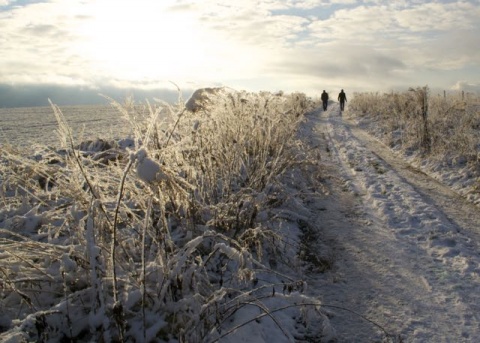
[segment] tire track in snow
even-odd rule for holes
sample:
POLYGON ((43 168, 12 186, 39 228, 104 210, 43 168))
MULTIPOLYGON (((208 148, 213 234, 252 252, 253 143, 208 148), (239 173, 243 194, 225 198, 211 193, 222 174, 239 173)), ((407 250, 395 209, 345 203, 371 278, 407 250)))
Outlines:
MULTIPOLYGON (((480 310, 480 264, 478 236, 479 216, 471 205, 465 205, 455 192, 445 189, 436 181, 404 164, 387 149, 382 149, 365 134, 342 120, 338 115, 338 107, 333 106, 319 118, 312 118, 317 131, 324 130, 329 152, 323 162, 331 176, 332 188, 337 182, 337 195, 325 200, 327 210, 319 214, 318 226, 331 241, 338 253, 337 269, 330 276, 335 282, 329 282, 320 276, 315 287, 325 303, 335 303, 359 312, 383 326, 393 333, 400 333, 406 342, 474 342, 480 335, 478 314, 480 310), (357 212, 356 220, 342 218, 349 209, 357 212), (338 194, 338 188, 347 186, 348 194, 338 194), (345 185, 338 184, 343 179, 345 185)), ((374 339, 380 339, 372 331, 351 322, 342 322, 338 313, 332 320, 335 326, 336 320, 343 327, 336 329, 346 342, 370 342, 374 339)))
POLYGON ((480 241, 480 235, 479 216, 480 208, 467 200, 460 194, 451 188, 432 178, 422 171, 417 169, 406 162, 396 155, 384 144, 364 131, 355 126, 351 123, 347 122, 346 124, 352 132, 352 134, 369 147, 368 149, 393 168, 398 172, 400 176, 415 187, 417 192, 421 193, 426 199, 434 199, 434 204, 439 207, 444 214, 460 229, 464 229, 465 234, 472 236, 476 241, 480 241))

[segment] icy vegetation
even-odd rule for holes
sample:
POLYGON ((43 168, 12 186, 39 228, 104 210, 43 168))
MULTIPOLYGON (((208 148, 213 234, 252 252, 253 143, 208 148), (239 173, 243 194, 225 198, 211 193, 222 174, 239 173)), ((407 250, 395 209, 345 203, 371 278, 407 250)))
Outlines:
POLYGON ((349 105, 349 116, 353 117, 362 127, 407 159, 414 165, 434 175, 443 182, 453 187, 461 194, 465 196, 473 203, 480 204, 480 99, 477 94, 469 93, 444 94, 432 95, 428 87, 420 87, 403 92, 387 93, 383 94, 373 93, 357 93, 349 105))
POLYGON ((257 335, 260 341, 290 342, 295 340, 328 341, 335 334, 318 301, 303 295, 307 285, 296 271, 304 262, 297 256, 302 248, 298 226, 306 212, 299 197, 288 188, 285 177, 316 163, 296 135, 298 124, 314 104, 302 94, 283 94, 234 92, 221 89, 207 89, 174 106, 161 102, 139 104, 129 100, 122 104, 111 100, 111 104, 130 124, 133 135, 117 141, 96 139, 77 142, 60 108, 52 104, 58 127, 59 148, 21 148, 5 145, 0 152, 0 273, 0 341, 5 342, 57 342, 61 341, 94 342, 233 342, 257 335))

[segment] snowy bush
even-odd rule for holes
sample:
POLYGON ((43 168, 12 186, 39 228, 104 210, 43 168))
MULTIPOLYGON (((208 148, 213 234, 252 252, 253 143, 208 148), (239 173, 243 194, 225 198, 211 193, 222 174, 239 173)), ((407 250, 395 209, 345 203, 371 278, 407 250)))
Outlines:
POLYGON ((322 322, 326 332, 331 329, 315 303, 299 294, 305 283, 273 271, 270 263, 277 253, 295 255, 295 243, 282 235, 279 226, 286 219, 269 215, 288 198, 281 180, 285 171, 305 163, 302 145, 295 137, 297 125, 309 107, 308 99, 302 94, 278 95, 267 93, 227 92, 221 88, 195 99, 203 102, 190 111, 180 100, 174 107, 163 102, 139 104, 128 98, 124 104, 112 103, 132 126, 133 136, 117 142, 94 140, 76 143, 60 108, 51 104, 59 125, 58 134, 62 146, 57 150, 46 149, 35 153, 8 148, 0 151, 1 184, 0 189, 0 270, 2 277, 0 292, 0 340, 13 342, 28 341, 56 342, 61 341, 195 342, 214 341, 257 319, 267 315, 286 342, 294 340, 274 315, 282 306, 290 311, 310 301, 309 320, 322 322))

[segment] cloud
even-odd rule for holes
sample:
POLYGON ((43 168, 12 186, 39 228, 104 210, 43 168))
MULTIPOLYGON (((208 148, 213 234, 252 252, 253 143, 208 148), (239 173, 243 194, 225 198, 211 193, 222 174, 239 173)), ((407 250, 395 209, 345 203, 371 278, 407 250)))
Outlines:
POLYGON ((459 2, 447 3, 427 2, 413 7, 404 9, 396 14, 395 17, 398 22, 399 26, 413 33, 430 31, 435 32, 478 27, 478 18, 480 14, 480 7, 470 2, 459 2))
POLYGON ((458 68, 471 63, 478 63, 478 37, 480 33, 477 21, 480 16, 480 8, 470 3, 423 3, 408 7, 398 8, 396 1, 393 6, 397 6, 394 10, 391 6, 361 6, 339 10, 331 17, 325 20, 318 20, 311 23, 309 28, 313 36, 317 38, 321 48, 328 42, 343 42, 345 46, 350 46, 349 50, 345 51, 352 59, 360 57, 354 52, 360 47, 368 47, 386 56, 390 56, 392 60, 402 60, 404 65, 412 69, 435 68, 439 70, 446 68, 458 68))
MULTIPOLYGON (((15 8, 8 11, 8 16, 1 21, 0 28, 0 38, 3 52, 0 56, 0 76, 3 81, 22 82, 29 79, 35 82, 41 81, 45 83, 57 78, 64 78, 72 72, 72 64, 76 65, 81 57, 73 52, 69 44, 75 40, 75 34, 71 31, 72 19, 65 15, 65 7, 52 7, 51 4, 39 3, 20 8, 15 8)), ((83 63, 79 67, 86 67, 83 63)))
POLYGON ((287 91, 313 89, 320 83, 368 85, 372 87, 383 87, 389 84, 443 82, 442 87, 448 87, 457 80, 471 78, 478 70, 480 55, 478 47, 480 5, 471 1, 442 1, 428 2, 413 0, 388 1, 384 0, 248 0, 233 2, 229 0, 164 0, 157 2, 146 0, 126 1, 90 0, 38 2, 23 0, 9 3, 0 14, 0 42, 2 49, 0 56, 0 80, 12 83, 41 83, 46 84, 132 86, 147 89, 162 87, 168 80, 184 85, 225 85, 252 89, 285 87, 287 91))
POLYGON ((265 79, 276 80, 269 83, 276 88, 291 91, 296 90, 315 95, 319 89, 328 89, 334 92, 342 88, 351 93, 357 91, 375 91, 385 89, 404 84, 412 84, 407 74, 408 68, 401 60, 366 46, 358 47, 352 52, 345 54, 351 48, 341 42, 329 43, 321 49, 285 49, 269 61, 272 62, 261 71, 265 79), (281 79, 277 75, 282 75, 281 79))
POLYGON ((271 67, 271 74, 282 74, 289 73, 303 77, 320 77, 326 80, 345 79, 353 80, 357 79, 365 81, 380 78, 385 79, 399 77, 398 73, 407 68, 401 60, 367 47, 356 47, 352 52, 347 55, 343 52, 351 47, 338 43, 331 43, 326 46, 324 51, 295 51, 285 52, 282 58, 278 59, 271 67))
POLYGON ((450 88, 453 90, 458 90, 456 91, 462 90, 468 92, 470 92, 480 94, 480 83, 472 83, 465 81, 458 81, 450 88))

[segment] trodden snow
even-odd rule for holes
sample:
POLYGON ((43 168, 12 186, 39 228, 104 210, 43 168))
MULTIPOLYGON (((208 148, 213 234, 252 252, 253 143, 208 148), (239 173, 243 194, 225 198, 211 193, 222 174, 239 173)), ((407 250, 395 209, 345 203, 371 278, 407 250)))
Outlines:
POLYGON ((321 300, 326 310, 330 309, 330 320, 337 333, 337 342, 373 342, 381 340, 383 329, 402 342, 480 342, 480 209, 453 190, 454 184, 448 187, 409 164, 401 157, 361 129, 358 124, 341 116, 338 105, 334 104, 327 112, 318 110, 307 117, 300 132, 312 147, 319 149, 323 177, 318 182, 327 189, 327 194, 312 195, 310 201, 321 241, 330 248, 333 256, 333 268, 326 273, 308 275, 309 290, 321 300))

